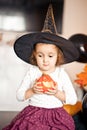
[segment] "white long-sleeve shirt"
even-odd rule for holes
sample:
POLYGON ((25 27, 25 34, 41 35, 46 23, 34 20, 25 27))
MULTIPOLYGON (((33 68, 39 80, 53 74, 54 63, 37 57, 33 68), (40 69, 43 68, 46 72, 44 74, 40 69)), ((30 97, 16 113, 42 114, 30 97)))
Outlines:
MULTIPOLYGON (((66 92, 65 93, 66 97, 66 102, 64 103, 68 104, 72 104, 72 105, 76 103, 77 99, 77 97, 74 89, 69 77, 66 72, 65 72, 63 68, 59 67, 57 67, 54 72, 53 72, 49 74, 54 81, 57 82, 58 86, 58 90, 66 92)), ((24 99, 26 90, 32 87, 34 83, 35 80, 39 78, 42 74, 42 73, 37 66, 30 66, 30 67, 21 84, 21 85, 17 91, 17 99, 21 101, 25 100, 24 99)), ((63 102, 54 96, 53 95, 41 94, 34 94, 33 96, 28 99, 29 100, 29 104, 34 106, 46 108, 54 108, 61 107, 63 106, 63 102)))

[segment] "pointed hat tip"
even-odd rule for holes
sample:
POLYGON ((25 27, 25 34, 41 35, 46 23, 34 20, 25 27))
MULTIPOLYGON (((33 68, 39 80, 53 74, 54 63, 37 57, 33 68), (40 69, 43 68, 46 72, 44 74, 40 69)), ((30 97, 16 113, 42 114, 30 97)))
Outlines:
POLYGON ((53 11, 52 4, 49 4, 49 5, 46 16, 44 23, 44 25, 42 31, 43 32, 47 32, 47 31, 52 33, 57 34, 57 30, 55 22, 54 17, 53 11))

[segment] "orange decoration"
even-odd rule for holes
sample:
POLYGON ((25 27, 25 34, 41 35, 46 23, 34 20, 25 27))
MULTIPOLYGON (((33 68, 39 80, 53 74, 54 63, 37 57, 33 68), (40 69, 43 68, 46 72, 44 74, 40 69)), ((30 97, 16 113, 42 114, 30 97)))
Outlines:
POLYGON ((63 106, 64 109, 72 116, 79 112, 80 111, 82 111, 82 102, 78 101, 75 105, 65 104, 63 106))
POLYGON ((87 64, 84 68, 83 72, 80 73, 76 75, 77 77, 78 78, 74 81, 81 86, 82 87, 83 87, 87 86, 87 64))
POLYGON ((42 74, 42 76, 36 81, 41 83, 38 83, 40 84, 38 85, 43 87, 43 92, 49 91, 47 90, 49 89, 53 89, 53 86, 57 85, 56 84, 52 78, 47 74, 42 74))

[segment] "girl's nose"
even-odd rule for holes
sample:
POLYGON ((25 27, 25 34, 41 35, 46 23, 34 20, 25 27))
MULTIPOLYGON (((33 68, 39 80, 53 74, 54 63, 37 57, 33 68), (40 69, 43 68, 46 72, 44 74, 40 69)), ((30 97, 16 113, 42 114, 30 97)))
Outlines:
POLYGON ((48 58, 45 56, 44 55, 43 62, 47 63, 45 62, 48 62, 48 58))

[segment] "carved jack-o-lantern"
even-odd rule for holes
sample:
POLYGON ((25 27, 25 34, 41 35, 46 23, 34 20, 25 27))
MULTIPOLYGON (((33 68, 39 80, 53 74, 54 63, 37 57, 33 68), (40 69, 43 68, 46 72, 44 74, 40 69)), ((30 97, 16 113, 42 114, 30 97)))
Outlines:
POLYGON ((42 87, 44 93, 45 92, 49 90, 47 89, 53 89, 53 86, 57 85, 56 84, 51 77, 47 74, 42 74, 42 76, 36 81, 41 83, 37 84, 42 87))

